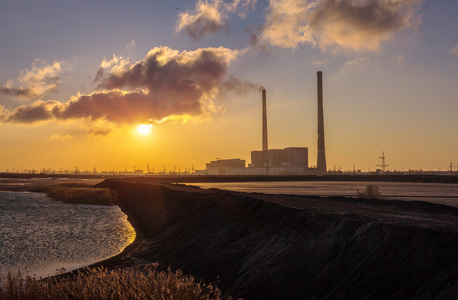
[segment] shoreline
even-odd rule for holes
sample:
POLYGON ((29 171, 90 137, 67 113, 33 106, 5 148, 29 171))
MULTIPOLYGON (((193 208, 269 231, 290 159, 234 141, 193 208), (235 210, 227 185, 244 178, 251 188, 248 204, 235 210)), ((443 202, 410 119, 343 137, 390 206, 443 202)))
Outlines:
POLYGON ((120 208, 123 213, 127 215, 127 220, 131 225, 135 232, 135 238, 133 242, 128 245, 119 253, 113 256, 103 260, 75 270, 73 271, 78 271, 86 268, 90 268, 105 267, 109 269, 116 268, 121 268, 130 266, 134 266, 124 262, 126 258, 137 250, 137 248, 141 245, 144 240, 143 233, 140 229, 134 217, 126 212, 122 207, 117 204, 120 208))
MULTIPOLYGON (((63 260, 54 257, 46 254, 37 261, 32 259, 27 261, 27 267, 23 266, 24 262, 21 263, 11 269, 7 265, 2 265, 2 274, 0 278, 5 278, 9 272, 17 273, 15 272, 27 273, 36 278, 54 277, 64 270, 65 273, 69 273, 108 261, 117 259, 121 257, 134 245, 139 235, 141 236, 133 225, 130 217, 119 207, 111 207, 109 215, 114 212, 112 209, 116 209, 116 216, 123 219, 116 220, 120 222, 113 223, 113 226, 119 226, 119 224, 124 224, 123 230, 129 231, 128 235, 119 236, 120 240, 116 243, 110 242, 111 236, 103 235, 109 238, 104 240, 109 242, 107 250, 96 246, 101 244, 93 238, 88 240, 88 249, 85 244, 81 244, 81 251, 86 251, 88 255, 73 255, 70 247, 67 251, 62 252, 65 258, 63 260), (87 252, 87 249, 93 250, 96 252, 87 252), (121 239, 124 239, 124 243, 121 243, 121 239), (91 254, 97 253, 96 256, 91 254), (57 259, 59 263, 55 260, 57 259)), ((46 201, 62 203, 58 205, 65 205, 65 201, 57 201, 51 197, 44 191, 36 191, 35 189, 30 191, 20 190, 0 190, 0 193, 23 194, 36 195, 32 197, 46 198, 46 201)), ((96 208, 92 208, 99 211, 99 216, 103 217, 100 213, 100 208, 105 217, 105 210, 109 206, 101 205, 105 207, 96 208)), ((15 196, 6 196, 7 198, 12 197, 11 199, 16 199, 15 196)), ((95 234, 92 229, 91 235, 95 234)), ((74 211, 75 207, 69 209, 74 211)), ((24 202, 25 206, 29 204, 24 202)), ((89 206, 94 204, 85 204, 89 206)), ((10 260, 13 262, 19 260, 10 260)), ((85 218, 82 214, 81 218, 85 218)), ((119 238, 117 236, 112 238, 119 238)), ((92 228, 86 228, 90 230, 92 228)), ((58 206, 63 208, 63 206, 58 206)))
POLYGON ((136 233, 136 239, 120 253, 110 258, 62 275, 66 277, 88 268, 103 267, 110 269, 137 267, 158 262, 160 269, 179 269, 200 279, 217 284, 225 294, 248 299, 261 297, 265 299, 335 298, 388 297, 399 295, 405 298, 452 298, 458 296, 458 284, 455 280, 458 269, 458 208, 416 201, 373 200, 338 197, 319 197, 233 192, 175 184, 161 184, 153 180, 139 182, 135 179, 109 179, 95 185, 96 188, 107 188, 119 194, 116 203, 127 216, 136 233))

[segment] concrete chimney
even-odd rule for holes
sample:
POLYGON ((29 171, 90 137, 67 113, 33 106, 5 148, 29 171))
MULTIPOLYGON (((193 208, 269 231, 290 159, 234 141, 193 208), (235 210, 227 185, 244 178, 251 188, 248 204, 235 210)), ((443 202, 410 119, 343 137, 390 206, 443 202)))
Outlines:
POLYGON ((317 166, 317 170, 319 174, 326 173, 327 170, 325 152, 324 128, 323 104, 323 95, 322 76, 322 72, 318 70, 317 75, 317 87, 318 109, 318 139, 317 166))
POLYGON ((262 89, 262 151, 266 151, 268 150, 268 146, 267 127, 267 121, 266 102, 266 90, 264 89, 262 89))

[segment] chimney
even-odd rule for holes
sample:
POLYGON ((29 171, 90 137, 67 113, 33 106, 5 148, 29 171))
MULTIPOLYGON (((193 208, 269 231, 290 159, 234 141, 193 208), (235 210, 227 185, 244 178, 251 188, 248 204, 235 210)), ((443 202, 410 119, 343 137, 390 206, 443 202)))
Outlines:
POLYGON ((262 151, 267 151, 268 149, 267 126, 267 121, 266 102, 266 90, 264 89, 262 89, 262 151))
POLYGON ((317 168, 318 174, 324 174, 327 170, 325 152, 324 127, 323 104, 323 97, 322 76, 322 72, 318 70, 317 75, 317 87, 318 109, 318 141, 317 164, 317 168))

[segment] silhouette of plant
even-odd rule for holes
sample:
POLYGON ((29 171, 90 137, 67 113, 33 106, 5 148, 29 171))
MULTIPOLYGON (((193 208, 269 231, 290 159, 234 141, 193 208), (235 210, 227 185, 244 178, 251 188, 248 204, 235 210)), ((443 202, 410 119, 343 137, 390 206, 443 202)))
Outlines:
POLYGON ((157 263, 140 267, 109 270, 103 267, 88 269, 90 268, 81 269, 72 276, 62 276, 63 269, 58 271, 58 277, 36 278, 29 275, 24 275, 19 271, 15 274, 9 272, 6 278, 0 278, 0 300, 21 299, 79 299, 83 300, 102 299, 166 299, 189 300, 213 300, 233 299, 222 295, 221 291, 215 285, 196 280, 193 276, 184 274, 181 270, 173 271, 170 268, 166 271, 156 271, 157 263))
POLYGON ((359 198, 370 199, 377 199, 381 198, 381 193, 378 186, 374 185, 367 185, 365 189, 362 191, 357 191, 359 198))

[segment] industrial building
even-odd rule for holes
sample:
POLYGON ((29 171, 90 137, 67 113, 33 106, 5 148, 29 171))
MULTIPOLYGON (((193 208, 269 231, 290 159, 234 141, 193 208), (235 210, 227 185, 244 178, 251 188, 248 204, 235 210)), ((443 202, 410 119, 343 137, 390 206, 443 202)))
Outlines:
POLYGON ((244 172, 246 164, 245 160, 243 160, 236 158, 238 159, 218 159, 206 164, 206 175, 241 175, 245 174, 244 172))
POLYGON ((308 148, 304 147, 290 147, 283 149, 269 149, 266 151, 251 151, 251 163, 248 168, 246 174, 254 175, 258 174, 267 175, 292 175, 309 174, 310 172, 308 165, 308 148))
POLYGON ((317 155, 317 168, 309 168, 308 163, 308 147, 289 147, 282 149, 268 149, 267 120, 267 109, 266 90, 262 89, 262 150, 251 151, 251 162, 247 169, 245 166, 245 160, 237 159, 228 159, 212 161, 206 165, 206 174, 245 175, 291 175, 314 174, 322 175, 327 172, 325 153, 324 126, 323 101, 322 71, 317 71, 317 86, 318 120, 317 129, 318 137, 317 144, 318 148, 317 155))

